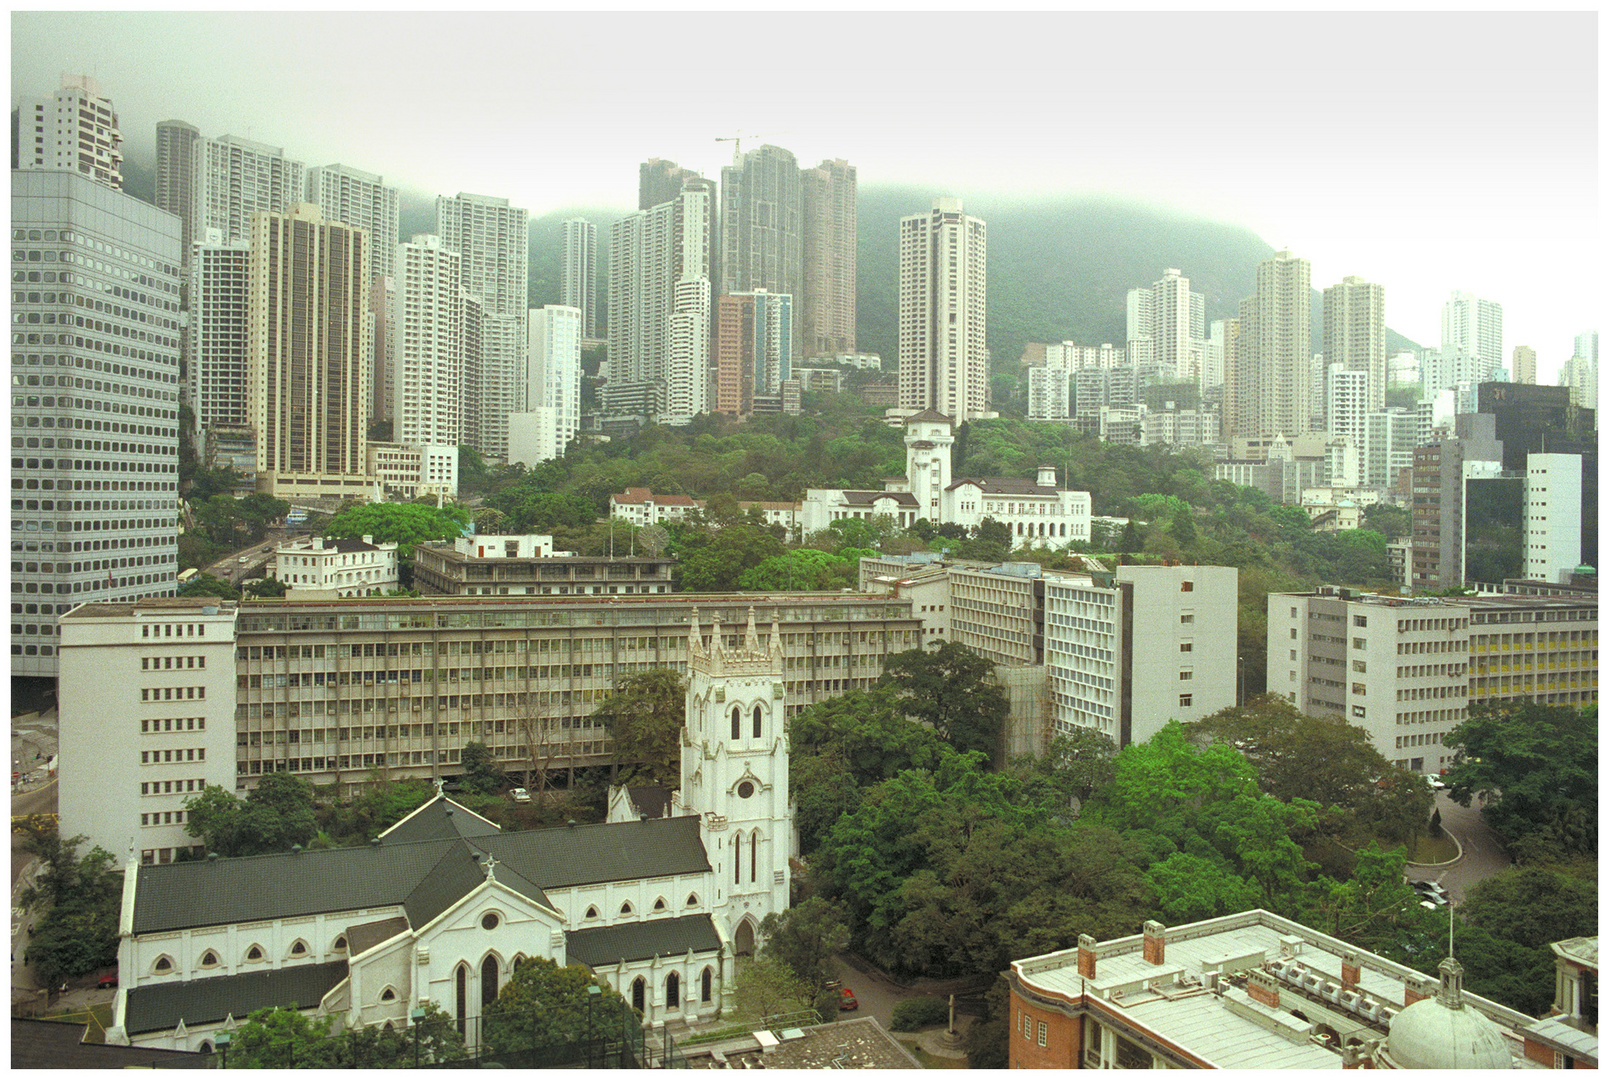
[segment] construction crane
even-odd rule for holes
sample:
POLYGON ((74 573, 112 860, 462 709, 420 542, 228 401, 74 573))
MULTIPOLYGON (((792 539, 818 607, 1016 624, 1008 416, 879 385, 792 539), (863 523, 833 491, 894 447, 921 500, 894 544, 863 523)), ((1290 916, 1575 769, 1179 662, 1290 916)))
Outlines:
POLYGON ((758 135, 740 132, 738 135, 730 137, 717 137, 714 141, 719 142, 730 141, 734 142, 734 163, 741 157, 741 139, 746 138, 771 138, 785 133, 771 133, 767 135, 758 135))

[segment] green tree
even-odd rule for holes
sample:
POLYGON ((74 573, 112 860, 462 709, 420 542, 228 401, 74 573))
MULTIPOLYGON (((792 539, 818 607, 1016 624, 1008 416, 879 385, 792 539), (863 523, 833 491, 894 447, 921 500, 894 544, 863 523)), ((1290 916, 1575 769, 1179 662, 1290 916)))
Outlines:
POLYGON ((761 936, 765 941, 762 956, 782 962, 800 979, 813 986, 832 978, 832 955, 848 946, 850 937, 845 914, 840 906, 818 896, 808 898, 779 913, 767 914, 760 924, 761 936))
POLYGON ((981 751, 992 757, 999 752, 1000 738, 1010 705, 989 661, 965 646, 947 640, 933 650, 910 650, 887 658, 879 684, 897 690, 905 713, 927 724, 959 751, 981 751))
POLYGON ((817 985, 798 977, 788 965, 779 959, 772 959, 762 955, 746 962, 740 962, 737 973, 735 993, 737 1011, 741 1015, 755 1019, 797 1011, 811 1007, 817 997, 817 985))
POLYGON ((242 597, 240 591, 225 581, 209 574, 198 573, 176 591, 178 596, 215 596, 223 599, 238 600, 242 597))
POLYGON ((611 1040, 620 1037, 622 1013, 629 1007, 621 996, 579 964, 561 967, 548 958, 535 957, 519 962, 483 1018, 483 1042, 494 1054, 589 1040, 611 1040))
POLYGON ((232 1068, 337 1068, 343 1065, 335 1014, 312 1019, 298 1008, 299 1002, 288 1006, 264 1008, 253 1012, 231 1037, 227 1055, 227 1067, 232 1068))
POLYGON ((1523 846, 1515 854, 1539 855, 1553 849, 1568 855, 1596 853, 1597 767, 1596 705, 1582 709, 1524 701, 1471 705, 1470 717, 1446 736, 1445 744, 1457 750, 1447 781, 1450 796, 1466 807, 1477 794, 1485 802, 1481 813, 1498 835, 1510 843, 1534 839, 1541 842, 1523 846))
POLYGON ((209 851, 226 858, 286 851, 297 845, 307 845, 318 832, 310 784, 299 777, 277 772, 263 775, 244 801, 237 799, 222 787, 209 785, 200 793, 185 800, 187 834, 203 840, 209 851))
POLYGON ((230 1068, 316 1067, 331 1068, 404 1068, 419 1064, 441 1064, 465 1058, 465 1044, 452 1018, 433 1003, 422 1005, 422 1015, 403 1028, 378 1025, 343 1028, 335 1015, 314 1020, 292 1007, 266 1008, 253 1013, 232 1039, 226 1061, 230 1068))
POLYGON ((1079 727, 1070 733, 1055 735, 1042 755, 1021 755, 1011 763, 1012 773, 1024 782, 1030 792, 1035 792, 1041 787, 1062 806, 1075 799, 1081 804, 1113 777, 1116 747, 1108 735, 1091 728, 1079 727))
POLYGON ((1257 885, 1236 874, 1224 859, 1178 851, 1148 869, 1144 876, 1146 883, 1156 896, 1163 916, 1169 924, 1192 922, 1246 910, 1260 905, 1262 897, 1257 885))
POLYGON ((1171 520, 1170 531, 1174 539, 1183 547, 1187 548, 1192 547, 1197 543, 1198 537, 1194 517, 1194 511, 1187 504, 1174 509, 1171 520))
POLYGON ((1465 920, 1524 947, 1546 949, 1550 943, 1572 937, 1592 936, 1597 934, 1598 892, 1596 878, 1586 878, 1535 867, 1520 867, 1483 880, 1473 885, 1458 912, 1465 920))
POLYGON ((675 786, 680 776, 680 744, 686 709, 686 685, 680 675, 668 669, 655 669, 617 679, 613 691, 594 709, 593 718, 602 722, 614 742, 615 775, 620 783, 675 786))
POLYGON ((13 829, 21 838, 21 849, 39 858, 40 868, 32 885, 22 891, 17 901, 26 909, 43 906, 23 958, 44 986, 55 986, 60 979, 82 976, 117 963, 118 929, 122 886, 113 855, 96 846, 80 858, 77 850, 87 837, 60 838, 54 819, 38 815, 14 821, 13 829))
POLYGON ((438 508, 414 503, 364 503, 341 510, 323 528, 323 535, 330 537, 356 538, 368 535, 377 543, 397 543, 399 559, 411 561, 414 546, 421 542, 451 540, 460 536, 471 523, 467 512, 456 506, 438 508))
POLYGON ((781 540, 764 529, 747 523, 724 525, 688 553, 681 562, 680 581, 683 590, 693 592, 736 591, 744 573, 771 558, 783 554, 784 548, 781 540))
POLYGON ((506 779, 502 766, 496 759, 490 747, 484 743, 472 741, 465 744, 461 752, 460 763, 463 769, 462 782, 465 790, 473 794, 486 796, 495 795, 503 789, 506 779))
POLYGON ((739 587, 748 591, 835 591, 855 584, 859 565, 834 554, 810 548, 801 548, 768 558, 745 572, 739 577, 739 587))
POLYGON ((288 591, 288 587, 283 581, 273 578, 260 578, 247 582, 243 589, 244 595, 250 598, 259 599, 283 598, 288 591))

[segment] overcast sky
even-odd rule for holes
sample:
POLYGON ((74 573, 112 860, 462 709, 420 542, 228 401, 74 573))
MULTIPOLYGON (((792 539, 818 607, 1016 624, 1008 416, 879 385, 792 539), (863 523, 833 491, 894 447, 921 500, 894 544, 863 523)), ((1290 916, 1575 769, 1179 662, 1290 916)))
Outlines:
POLYGON ((1248 14, 698 13, 533 14, 92 12, 13 13, 12 102, 53 91, 62 72, 94 74, 117 107, 128 156, 150 163, 157 121, 183 118, 210 136, 233 134, 273 144, 311 165, 344 162, 411 189, 505 196, 536 214, 575 205, 635 207, 637 163, 658 155, 717 176, 739 132, 792 149, 803 165, 838 156, 857 166, 861 185, 918 184, 938 194, 1113 192, 1240 223, 1312 262, 1315 288, 1354 273, 1385 285, 1388 323, 1424 345, 1438 344, 1440 306, 1456 287, 1504 305, 1506 355, 1516 343, 1536 347, 1544 381, 1552 381, 1577 332, 1595 326, 1604 293, 1597 233, 1597 17, 1595 13, 1248 14))

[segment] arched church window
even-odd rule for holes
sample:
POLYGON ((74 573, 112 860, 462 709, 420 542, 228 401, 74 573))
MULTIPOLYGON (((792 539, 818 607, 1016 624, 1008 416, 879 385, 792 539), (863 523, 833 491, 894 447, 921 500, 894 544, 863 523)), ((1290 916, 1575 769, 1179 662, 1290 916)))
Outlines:
POLYGON ((712 1000, 712 986, 713 978, 712 969, 707 966, 703 969, 701 977, 701 1002, 708 1003, 712 1000))
POLYGON ((742 833, 734 834, 734 883, 741 883, 742 839, 742 833))
POLYGON ((736 740, 741 738, 741 706, 734 706, 731 717, 731 739, 736 740))
POLYGON ((762 733, 762 706, 756 705, 753 711, 753 737, 757 739, 761 737, 762 733))
POLYGON ((667 975, 665 990, 665 1000, 667 1008, 677 1008, 680 1004, 680 980, 678 972, 672 971, 667 975))
POLYGON ((750 879, 751 883, 756 882, 757 864, 757 852, 760 838, 758 830, 755 830, 751 836, 750 841, 750 879))
POLYGON ((645 1003, 645 980, 640 975, 631 985, 631 998, 632 1006, 639 1014, 644 1011, 645 1003))

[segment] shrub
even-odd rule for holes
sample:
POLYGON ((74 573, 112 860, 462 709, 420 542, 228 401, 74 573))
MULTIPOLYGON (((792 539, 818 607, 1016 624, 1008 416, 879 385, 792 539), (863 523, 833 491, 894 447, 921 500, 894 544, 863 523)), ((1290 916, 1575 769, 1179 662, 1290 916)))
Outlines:
POLYGON ((895 1004, 891 1017, 891 1027, 893 1031, 904 1032, 916 1031, 922 1028, 948 1022, 949 1014, 948 1004, 944 999, 933 997, 925 997, 901 1001, 895 1004))

